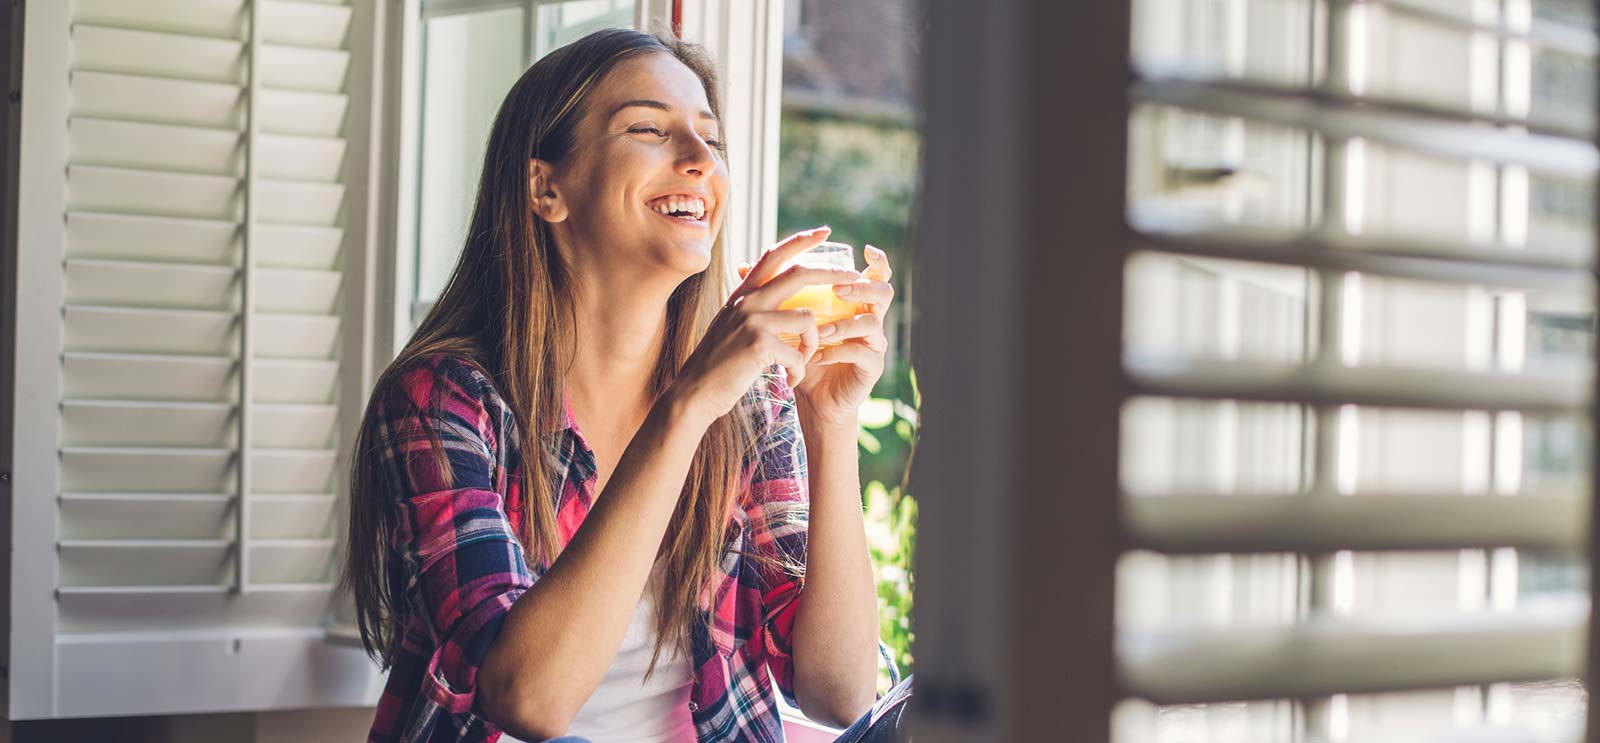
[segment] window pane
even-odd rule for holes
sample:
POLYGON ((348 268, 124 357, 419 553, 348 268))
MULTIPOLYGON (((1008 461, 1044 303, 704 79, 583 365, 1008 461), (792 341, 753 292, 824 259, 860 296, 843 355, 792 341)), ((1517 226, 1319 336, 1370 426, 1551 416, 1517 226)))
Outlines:
POLYGON ((526 56, 523 48, 525 15, 521 8, 452 15, 425 20, 418 211, 418 235, 417 298, 428 302, 436 298, 448 279, 461 249, 493 118, 505 94, 522 72, 526 56))
POLYGON ((540 57, 593 31, 605 28, 633 26, 636 0, 570 0, 539 6, 539 23, 535 46, 536 56, 540 57))

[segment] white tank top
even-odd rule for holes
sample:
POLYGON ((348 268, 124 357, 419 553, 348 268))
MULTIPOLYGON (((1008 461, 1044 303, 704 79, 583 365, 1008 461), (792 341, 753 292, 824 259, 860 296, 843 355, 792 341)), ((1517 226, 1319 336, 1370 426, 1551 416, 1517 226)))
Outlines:
MULTIPOLYGON (((669 645, 663 648, 661 659, 648 683, 644 679, 655 645, 654 597, 655 585, 652 581, 641 598, 616 656, 599 685, 578 712, 566 735, 583 737, 594 743, 697 743, 690 705, 692 681, 690 662, 669 645)), ((506 743, 523 743, 506 734, 500 739, 506 743)))

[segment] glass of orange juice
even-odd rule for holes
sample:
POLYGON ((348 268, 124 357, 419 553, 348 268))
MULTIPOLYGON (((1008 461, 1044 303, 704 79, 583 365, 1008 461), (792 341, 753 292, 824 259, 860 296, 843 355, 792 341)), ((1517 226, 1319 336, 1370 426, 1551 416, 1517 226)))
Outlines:
MULTIPOLYGON (((818 327, 843 319, 853 317, 860 313, 859 304, 837 296, 833 290, 833 284, 807 285, 780 305, 781 310, 808 308, 814 312, 818 327)), ((783 268, 795 265, 823 268, 841 268, 853 271, 857 270, 851 245, 835 242, 823 242, 790 260, 783 268)), ((783 335, 781 339, 793 346, 799 346, 799 336, 783 335)), ((841 341, 821 342, 822 347, 836 345, 841 341)))

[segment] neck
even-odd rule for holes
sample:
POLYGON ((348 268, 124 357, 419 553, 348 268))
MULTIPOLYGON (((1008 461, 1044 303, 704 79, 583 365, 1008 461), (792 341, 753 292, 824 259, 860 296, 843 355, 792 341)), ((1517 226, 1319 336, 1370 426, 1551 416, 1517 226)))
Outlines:
POLYGON ((634 282, 585 281, 577 294, 574 318, 577 341, 565 378, 566 393, 575 410, 603 419, 638 417, 653 400, 650 385, 666 334, 667 304, 673 289, 665 286, 647 289, 634 282))

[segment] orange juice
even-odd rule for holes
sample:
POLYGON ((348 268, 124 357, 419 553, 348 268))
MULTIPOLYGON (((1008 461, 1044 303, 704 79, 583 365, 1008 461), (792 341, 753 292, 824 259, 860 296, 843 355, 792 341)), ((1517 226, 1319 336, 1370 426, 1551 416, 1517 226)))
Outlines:
MULTIPOLYGON (((819 327, 839 320, 851 318, 860 313, 857 303, 846 300, 835 295, 831 284, 806 286, 780 305, 783 310, 809 308, 815 313, 816 321, 819 327)), ((786 334, 780 337, 791 345, 798 346, 799 337, 786 334)), ((822 347, 837 345, 840 341, 824 342, 820 343, 822 347)))

